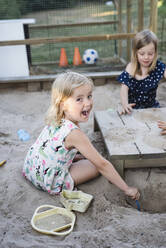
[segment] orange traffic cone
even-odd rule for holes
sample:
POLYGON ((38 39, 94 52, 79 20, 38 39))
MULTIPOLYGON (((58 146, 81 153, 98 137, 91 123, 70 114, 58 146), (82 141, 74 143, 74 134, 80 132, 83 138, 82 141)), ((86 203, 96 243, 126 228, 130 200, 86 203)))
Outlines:
POLYGON ((60 59, 59 66, 62 67, 68 66, 68 62, 66 53, 65 48, 61 48, 60 59))
POLYGON ((82 64, 82 60, 79 52, 79 48, 77 47, 75 47, 74 52, 73 61, 73 65, 77 66, 82 64))

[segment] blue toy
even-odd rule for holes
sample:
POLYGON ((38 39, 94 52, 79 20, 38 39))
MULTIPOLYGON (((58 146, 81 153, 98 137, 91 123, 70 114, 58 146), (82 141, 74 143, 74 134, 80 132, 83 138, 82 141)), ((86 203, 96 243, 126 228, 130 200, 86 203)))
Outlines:
POLYGON ((19 129, 17 132, 18 136, 21 141, 28 141, 30 137, 29 133, 22 129, 19 129))
POLYGON ((136 203, 138 211, 141 211, 139 202, 140 201, 136 200, 136 203))

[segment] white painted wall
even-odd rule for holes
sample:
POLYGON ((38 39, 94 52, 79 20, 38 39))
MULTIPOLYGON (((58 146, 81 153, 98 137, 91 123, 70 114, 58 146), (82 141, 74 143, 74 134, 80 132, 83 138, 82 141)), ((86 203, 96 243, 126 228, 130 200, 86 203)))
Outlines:
MULTIPOLYGON (((11 77, 28 76, 29 74, 28 60, 26 50, 26 46, 24 45, 19 45, 15 46, 0 46, 0 77, 11 77)), ((17 20, 4 20, 0 21, 0 41, 11 40, 22 40, 25 38, 24 35, 24 31, 23 24, 35 23, 34 19, 19 19, 17 20)))

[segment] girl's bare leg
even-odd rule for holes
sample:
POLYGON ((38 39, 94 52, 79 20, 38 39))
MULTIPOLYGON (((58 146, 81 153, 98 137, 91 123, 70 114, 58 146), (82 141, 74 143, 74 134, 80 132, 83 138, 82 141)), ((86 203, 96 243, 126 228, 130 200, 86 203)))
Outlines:
POLYGON ((85 182, 98 176, 99 174, 99 173, 96 168, 90 161, 86 159, 83 159, 76 162, 74 162, 70 168, 70 174, 73 180, 74 180, 74 184, 77 185, 85 182))

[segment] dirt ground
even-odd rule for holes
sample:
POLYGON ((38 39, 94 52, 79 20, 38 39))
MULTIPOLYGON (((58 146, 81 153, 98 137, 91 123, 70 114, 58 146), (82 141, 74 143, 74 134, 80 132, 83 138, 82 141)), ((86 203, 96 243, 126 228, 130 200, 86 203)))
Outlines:
MULTIPOLYGON (((166 170, 157 168, 152 169, 130 170, 125 171, 125 179, 128 184, 139 187, 141 193, 140 204, 143 210, 143 203, 148 203, 149 211, 138 211, 126 202, 126 198, 120 190, 106 180, 103 176, 81 185, 77 188, 93 195, 94 199, 85 213, 81 213, 75 212, 76 216, 76 222, 73 230, 68 236, 51 236, 42 234, 32 229, 30 222, 35 209, 41 205, 45 204, 49 204, 62 207, 59 196, 52 196, 44 192, 37 189, 24 179, 22 175, 22 168, 26 153, 29 147, 36 139, 44 125, 44 117, 50 101, 50 92, 46 91, 36 92, 27 92, 23 89, 15 90, 0 90, 1 103, 0 108, 1 123, 0 128, 0 142, 1 156, 0 160, 6 159, 7 163, 0 168, 0 248, 43 248, 47 247, 68 248, 140 248, 166 248, 166 198, 165 194, 166 182, 165 176, 166 170), (30 134, 30 138, 27 142, 19 141, 17 134, 18 129, 24 129, 30 134), (150 211, 156 209, 157 211, 150 211)), ((103 86, 97 86, 94 91, 94 110, 104 110, 110 108, 117 108, 119 101, 119 83, 109 83, 103 86)), ((93 112, 90 119, 86 124, 81 125, 82 129, 86 132, 98 150, 106 157, 103 140, 99 132, 93 133, 93 112)), ((162 106, 166 106, 166 84, 161 82, 158 92, 158 98, 162 106)))

